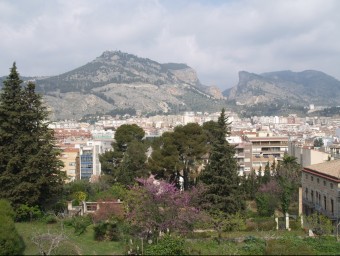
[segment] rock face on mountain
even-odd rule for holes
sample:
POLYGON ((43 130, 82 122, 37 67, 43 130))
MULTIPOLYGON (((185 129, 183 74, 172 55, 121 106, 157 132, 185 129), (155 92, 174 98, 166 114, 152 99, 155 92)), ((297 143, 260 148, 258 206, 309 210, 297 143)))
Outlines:
POLYGON ((170 63, 161 64, 146 58, 140 58, 134 55, 117 51, 106 51, 99 57, 83 66, 69 72, 56 76, 36 79, 37 91, 42 93, 53 114, 52 119, 78 119, 86 115, 113 113, 116 110, 130 109, 142 114, 175 112, 184 111, 219 111, 225 103, 218 89, 202 85, 199 80, 194 70, 185 64, 170 63))
POLYGON ((239 72, 239 82, 236 86, 224 91, 223 93, 229 100, 233 100, 242 105, 250 105, 260 103, 274 103, 279 101, 298 106, 306 106, 309 104, 314 104, 326 106, 334 106, 340 104, 340 81, 320 71, 308 70, 302 72, 282 71, 259 74, 255 74, 244 71, 239 72))

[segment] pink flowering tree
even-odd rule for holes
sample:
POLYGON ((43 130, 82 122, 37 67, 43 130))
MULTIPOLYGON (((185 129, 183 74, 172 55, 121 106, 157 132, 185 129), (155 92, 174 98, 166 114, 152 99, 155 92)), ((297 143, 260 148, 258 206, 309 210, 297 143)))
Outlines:
POLYGON ((194 188, 189 191, 180 191, 172 184, 163 181, 159 181, 152 178, 147 179, 137 179, 139 185, 131 186, 130 194, 127 200, 127 218, 131 224, 138 228, 140 234, 146 236, 149 234, 158 234, 161 232, 172 232, 185 233, 193 229, 193 225, 198 219, 200 215, 200 211, 198 207, 198 200, 203 190, 202 188, 194 188))

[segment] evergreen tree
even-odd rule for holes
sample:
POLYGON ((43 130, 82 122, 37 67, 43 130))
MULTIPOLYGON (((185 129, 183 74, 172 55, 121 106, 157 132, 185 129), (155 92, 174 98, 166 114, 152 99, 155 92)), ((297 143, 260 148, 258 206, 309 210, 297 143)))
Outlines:
POLYGON ((207 206, 211 210, 220 210, 226 213, 235 213, 245 208, 245 199, 243 190, 240 185, 240 178, 238 175, 238 168, 237 163, 234 157, 235 153, 234 147, 230 145, 226 139, 226 136, 230 135, 230 124, 227 117, 225 115, 225 111, 223 108, 217 123, 217 125, 214 131, 215 138, 212 142, 210 155, 208 164, 202 173, 200 180, 206 185, 207 189, 203 199, 203 206, 207 206))
POLYGON ((145 134, 144 130, 136 124, 125 124, 117 128, 115 135, 115 142, 112 143, 113 151, 108 151, 100 155, 99 158, 102 165, 102 170, 108 179, 107 180, 108 182, 113 183, 117 181, 123 184, 127 185, 133 182, 135 178, 140 177, 140 174, 145 174, 145 164, 146 158, 145 154, 146 150, 145 146, 142 141, 145 134))
POLYGON ((271 179, 270 166, 269 161, 268 161, 265 167, 264 172, 264 176, 262 178, 262 183, 267 184, 270 180, 271 179))
POLYGON ((60 152, 56 148, 53 134, 53 130, 49 129, 47 120, 48 112, 42 102, 41 96, 35 93, 35 85, 30 83, 25 87, 21 86, 22 80, 20 80, 15 63, 12 66, 10 74, 5 81, 0 96, 0 160, 0 197, 8 199, 15 206, 22 204, 26 204, 31 206, 38 205, 42 207, 46 207, 50 204, 52 204, 61 191, 63 182, 64 175, 60 170, 62 166, 62 162, 58 159, 60 152))

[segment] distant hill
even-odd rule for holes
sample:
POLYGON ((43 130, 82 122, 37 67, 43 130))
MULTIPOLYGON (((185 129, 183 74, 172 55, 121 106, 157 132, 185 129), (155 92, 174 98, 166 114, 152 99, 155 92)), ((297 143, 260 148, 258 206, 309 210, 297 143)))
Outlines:
POLYGON ((105 51, 102 55, 85 65, 60 75, 41 78, 29 78, 37 84, 37 91, 42 94, 52 113, 52 119, 78 119, 90 115, 100 115, 114 113, 139 113, 143 114, 172 113, 187 111, 219 111, 226 103, 220 91, 215 87, 209 87, 201 84, 194 70, 185 64, 175 63, 162 64, 146 58, 141 58, 134 55, 117 51, 105 51))
MULTIPOLYGON (((183 63, 168 63, 162 64, 155 61, 119 51, 106 51, 101 55, 87 64, 68 72, 56 76, 46 77, 22 77, 23 81, 32 80, 37 84, 37 91, 43 95, 44 100, 51 110, 51 120, 70 119, 80 119, 86 116, 129 113, 152 114, 178 113, 185 111, 200 111, 205 112, 220 111, 223 106, 247 116, 254 115, 286 114, 291 112, 305 114, 305 107, 311 104, 322 106, 340 106, 340 81, 320 71, 308 70, 300 72, 281 71, 256 74, 245 71, 239 71, 239 84, 221 93, 218 87, 202 85, 194 69, 183 63)), ((0 77, 1 86, 5 77, 0 77)))
POLYGON ((308 70, 300 72, 284 71, 272 72, 260 74, 256 74, 243 71, 239 72, 239 81, 236 86, 224 91, 223 95, 227 97, 229 101, 234 101, 240 105, 250 106, 256 104, 268 104, 284 102, 289 105, 298 106, 307 106, 311 104, 326 106, 335 106, 340 104, 340 81, 320 71, 308 70))

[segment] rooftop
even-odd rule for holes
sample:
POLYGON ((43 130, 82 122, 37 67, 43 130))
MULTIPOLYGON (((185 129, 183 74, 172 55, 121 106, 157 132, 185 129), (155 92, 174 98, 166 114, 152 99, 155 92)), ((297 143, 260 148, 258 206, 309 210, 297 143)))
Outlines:
POLYGON ((328 161, 321 163, 308 166, 303 169, 307 169, 323 174, 327 174, 325 175, 331 176, 337 179, 340 179, 340 159, 338 160, 328 161))

